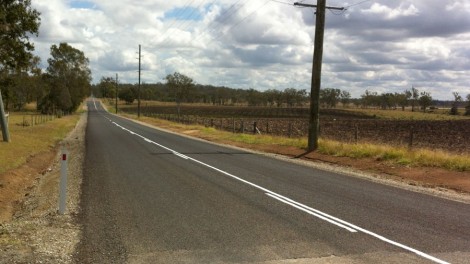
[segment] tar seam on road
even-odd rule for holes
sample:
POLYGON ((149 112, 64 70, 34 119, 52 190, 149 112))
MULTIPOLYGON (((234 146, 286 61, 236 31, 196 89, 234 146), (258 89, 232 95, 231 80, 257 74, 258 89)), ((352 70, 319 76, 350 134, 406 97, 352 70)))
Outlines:
POLYGON ((289 205, 304 212, 326 221, 351 232, 355 232, 359 231, 363 233, 371 236, 390 244, 408 251, 434 262, 442 264, 450 264, 447 262, 437 258, 423 252, 402 244, 389 239, 370 231, 320 211, 312 208, 281 195, 270 190, 250 182, 232 174, 200 161, 182 154, 172 149, 151 140, 124 127, 113 121, 109 118, 103 115, 103 117, 110 121, 114 125, 140 138, 149 143, 157 146, 169 151, 175 155, 186 160, 190 160, 203 166, 211 169, 244 183, 262 191, 268 196, 281 202, 289 205))

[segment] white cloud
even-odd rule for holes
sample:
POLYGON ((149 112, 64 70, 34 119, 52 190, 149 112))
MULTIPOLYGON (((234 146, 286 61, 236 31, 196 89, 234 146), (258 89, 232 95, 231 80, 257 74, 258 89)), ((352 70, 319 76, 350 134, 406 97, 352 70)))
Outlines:
MULTIPOLYGON (((254 1, 244 0, 236 2, 230 0, 210 1, 202 0, 188 1, 184 0, 164 1, 144 0, 137 2, 129 0, 89 0, 78 8, 72 8, 78 3, 73 0, 33 0, 31 4, 41 12, 41 26, 39 38, 34 38, 37 54, 41 56, 45 67, 51 45, 66 42, 84 51, 90 62, 95 83, 103 76, 113 76, 118 72, 122 82, 137 82, 137 57, 138 45, 142 43, 143 80, 148 83, 162 81, 165 75, 178 71, 191 77, 197 82, 206 84, 223 85, 236 88, 279 89, 290 87, 309 90, 311 65, 313 51, 314 19, 313 10, 296 8, 270 1, 254 1), (181 9, 189 3, 191 8, 181 9)), ((467 1, 455 1, 445 4, 438 0, 392 1, 380 0, 368 2, 352 7, 341 16, 327 12, 324 51, 323 78, 322 83, 324 87, 334 87, 350 91, 356 97, 367 89, 379 92, 399 92, 414 86, 431 91, 435 98, 452 99, 451 90, 465 94, 470 93, 470 6, 467 1)))

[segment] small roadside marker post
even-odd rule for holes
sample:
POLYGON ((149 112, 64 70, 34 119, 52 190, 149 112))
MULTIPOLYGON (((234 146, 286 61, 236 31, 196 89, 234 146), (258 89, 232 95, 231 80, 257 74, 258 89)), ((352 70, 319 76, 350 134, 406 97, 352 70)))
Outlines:
POLYGON ((65 148, 62 148, 61 155, 61 170, 60 183, 59 204, 59 214, 63 215, 65 213, 66 207, 66 199, 67 179, 67 162, 68 154, 65 148))

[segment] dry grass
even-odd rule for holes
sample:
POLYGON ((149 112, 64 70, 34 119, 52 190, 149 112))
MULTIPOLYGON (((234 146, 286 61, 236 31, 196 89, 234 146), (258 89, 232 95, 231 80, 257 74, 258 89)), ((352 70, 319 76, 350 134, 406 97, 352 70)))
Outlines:
MULTIPOLYGON (((9 127, 11 142, 7 143, 0 140, 0 174, 11 169, 16 168, 27 162, 28 158, 37 154, 51 149, 55 147, 57 143, 61 141, 74 127, 79 119, 80 115, 76 114, 52 120, 39 125, 31 126, 22 126, 24 116, 30 114, 28 113, 15 112, 10 114, 9 127)), ((29 115, 26 119, 30 120, 29 115)))
POLYGON ((412 149, 410 150, 404 147, 400 147, 384 145, 380 145, 364 143, 358 144, 348 143, 344 143, 328 140, 321 140, 319 146, 318 152, 325 154, 344 157, 359 158, 373 158, 379 161, 386 161, 393 164, 403 165, 415 167, 430 167, 443 168, 456 171, 470 171, 470 156, 450 153, 440 150, 418 149, 412 149))

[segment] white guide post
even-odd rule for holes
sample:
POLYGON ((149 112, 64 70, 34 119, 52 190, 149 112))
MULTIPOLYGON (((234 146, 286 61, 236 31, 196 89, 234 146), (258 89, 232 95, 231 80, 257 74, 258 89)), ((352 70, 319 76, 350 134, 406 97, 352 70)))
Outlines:
POLYGON ((61 155, 61 169, 59 197, 59 214, 63 215, 65 213, 66 207, 66 201, 67 181, 67 164, 68 154, 65 148, 62 148, 61 155))

